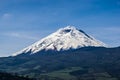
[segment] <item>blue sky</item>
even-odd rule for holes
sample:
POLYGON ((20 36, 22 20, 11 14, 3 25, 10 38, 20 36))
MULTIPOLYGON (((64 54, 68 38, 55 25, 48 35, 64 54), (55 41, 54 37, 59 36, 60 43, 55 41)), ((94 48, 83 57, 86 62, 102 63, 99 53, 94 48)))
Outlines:
POLYGON ((44 37, 62 27, 64 27, 68 25, 72 25, 77 27, 78 28, 83 30, 87 33, 93 36, 97 39, 98 39, 111 46, 120 46, 120 0, 0 0, 0 56, 7 56, 12 54, 15 52, 20 50, 44 37))

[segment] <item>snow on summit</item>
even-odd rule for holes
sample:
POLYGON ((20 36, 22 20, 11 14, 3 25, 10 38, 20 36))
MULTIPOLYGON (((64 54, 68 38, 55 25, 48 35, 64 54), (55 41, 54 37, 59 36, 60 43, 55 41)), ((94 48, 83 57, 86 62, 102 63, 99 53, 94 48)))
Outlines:
POLYGON ((77 29, 73 26, 68 26, 64 28, 62 28, 60 29, 44 38, 35 43, 20 51, 12 55, 15 56, 19 54, 30 52, 32 53, 30 54, 32 54, 36 53, 42 50, 54 50, 58 51, 63 50, 68 50, 72 48, 73 49, 78 49, 76 48, 91 46, 98 47, 102 46, 100 47, 105 47, 106 45, 102 42, 97 40, 84 32, 84 31, 77 29))

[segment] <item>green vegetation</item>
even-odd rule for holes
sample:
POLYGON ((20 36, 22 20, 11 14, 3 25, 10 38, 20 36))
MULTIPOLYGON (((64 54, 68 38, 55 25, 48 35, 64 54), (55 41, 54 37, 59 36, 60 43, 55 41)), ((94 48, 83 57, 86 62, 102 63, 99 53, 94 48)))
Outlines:
POLYGON ((83 69, 79 67, 70 67, 72 68, 61 69, 63 70, 54 71, 49 73, 43 74, 41 75, 46 75, 50 77, 55 77, 67 80, 74 79, 76 79, 76 77, 69 74, 70 72, 78 70, 79 70, 83 69))
POLYGON ((15 73, 19 73, 17 74, 28 76, 31 78, 37 78, 37 80, 120 80, 120 47, 114 48, 109 48, 97 47, 99 48, 93 47, 88 47, 86 48, 81 48, 76 50, 72 50, 59 52, 50 51, 46 52, 44 51, 34 55, 29 55, 25 54, 19 55, 15 57, 10 57, 0 58, 0 70, 4 72, 15 73))

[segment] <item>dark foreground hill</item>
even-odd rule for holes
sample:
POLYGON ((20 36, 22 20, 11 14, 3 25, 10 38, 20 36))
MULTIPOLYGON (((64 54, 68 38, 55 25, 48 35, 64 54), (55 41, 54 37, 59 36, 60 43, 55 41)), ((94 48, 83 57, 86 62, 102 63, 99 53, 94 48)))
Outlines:
POLYGON ((13 75, 14 74, 0 72, 0 80, 34 80, 36 79, 31 79, 27 77, 19 76, 15 74, 13 75))
POLYGON ((0 58, 0 70, 12 73, 17 73, 21 75, 27 75, 30 77, 36 78, 39 80, 78 80, 120 80, 120 47, 114 48, 95 47, 85 47, 87 48, 82 48, 75 50, 64 51, 60 52, 50 51, 44 52, 46 51, 39 52, 33 55, 22 54, 17 56, 13 57, 0 58))

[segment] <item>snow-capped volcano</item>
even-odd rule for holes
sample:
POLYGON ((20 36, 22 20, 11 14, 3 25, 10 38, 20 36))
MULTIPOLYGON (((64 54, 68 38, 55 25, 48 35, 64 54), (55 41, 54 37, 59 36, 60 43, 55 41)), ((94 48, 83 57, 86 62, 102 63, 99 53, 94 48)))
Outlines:
POLYGON ((22 50, 12 55, 15 56, 19 54, 30 52, 31 52, 31 54, 37 53, 38 52, 42 50, 47 50, 45 51, 50 50, 54 50, 58 51, 63 50, 67 50, 72 48, 73 49, 77 49, 77 48, 90 46, 99 47, 99 46, 103 47, 107 46, 102 42, 97 40, 84 32, 84 31, 76 29, 74 26, 68 26, 64 28, 62 28, 60 29, 46 37, 33 44, 22 50))

